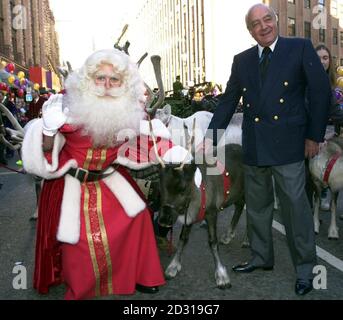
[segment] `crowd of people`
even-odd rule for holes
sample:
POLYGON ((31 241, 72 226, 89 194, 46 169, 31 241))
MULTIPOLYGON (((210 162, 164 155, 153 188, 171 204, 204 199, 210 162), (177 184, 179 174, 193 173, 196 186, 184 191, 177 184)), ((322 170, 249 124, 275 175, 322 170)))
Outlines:
MULTIPOLYGON (((41 293, 47 293, 51 285, 66 283, 66 299, 82 299, 112 294, 134 294, 136 290, 147 293, 156 293, 165 282, 158 252, 151 214, 143 194, 126 169, 146 168, 157 161, 151 157, 152 145, 144 142, 151 134, 147 121, 145 87, 137 67, 125 53, 116 49, 98 51, 89 56, 82 67, 69 75, 65 83, 66 94, 52 95, 48 100, 37 92, 33 92, 33 101, 28 104, 22 99, 7 98, 0 93, 1 100, 23 126, 28 120, 37 119, 28 129, 23 142, 22 155, 25 170, 44 179, 39 201, 34 279, 34 287, 41 293), (123 148, 128 142, 131 149, 123 148)), ((317 155, 325 134, 330 108, 335 102, 333 67, 329 50, 323 46, 314 49, 309 39, 285 38, 279 35, 276 15, 272 8, 262 4, 251 6, 246 16, 247 29, 258 45, 235 56, 230 77, 225 91, 218 99, 203 148, 217 144, 217 129, 226 129, 241 99, 244 116, 242 131, 242 139, 248 231, 251 248, 251 260, 233 267, 233 272, 250 273, 257 269, 272 270, 274 266, 272 231, 273 203, 272 176, 280 201, 282 218, 285 225, 288 244, 296 276, 295 291, 296 295, 304 295, 312 290, 313 268, 316 264, 315 238, 311 208, 305 192, 305 160, 317 155)), ((160 156, 164 159, 184 159, 187 151, 180 147, 177 156, 171 154, 175 150, 165 126, 155 119, 151 126, 158 139, 160 156)), ((174 85, 174 97, 181 98, 184 87, 178 76, 174 85)), ((214 86, 210 94, 216 96, 221 93, 221 88, 214 86)), ((6 164, 5 150, 1 150, 0 161, 6 164)), ((204 98, 194 92, 193 101, 198 102, 204 98)))
MULTIPOLYGON (((26 97, 20 97, 16 95, 15 90, 9 93, 4 91, 0 91, 0 101, 11 113, 18 122, 23 127, 31 120, 41 117, 42 107, 44 103, 54 91, 48 92, 44 87, 39 90, 32 90, 32 101, 27 101, 26 97)), ((0 163, 4 165, 8 165, 8 159, 13 158, 14 151, 0 143, 0 163)), ((5 114, 1 113, 1 115, 5 128, 13 129, 13 126, 5 114)))

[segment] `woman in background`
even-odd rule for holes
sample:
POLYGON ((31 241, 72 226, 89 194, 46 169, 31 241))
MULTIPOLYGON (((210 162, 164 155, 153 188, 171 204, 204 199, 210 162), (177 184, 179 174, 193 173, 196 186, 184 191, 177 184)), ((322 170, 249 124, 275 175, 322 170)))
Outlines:
MULTIPOLYGON (((332 104, 336 104, 335 99, 336 75, 333 64, 332 57, 330 50, 324 45, 318 45, 315 49, 318 55, 325 70, 328 75, 333 92, 333 99, 332 104)), ((324 211, 326 211, 330 210, 330 199, 329 192, 328 188, 324 188, 321 194, 321 200, 320 209, 324 211)), ((339 134, 340 125, 339 127, 335 126, 335 132, 339 134)), ((331 106, 327 106, 332 110, 331 106)), ((331 120, 329 120, 329 124, 331 124, 331 120)))

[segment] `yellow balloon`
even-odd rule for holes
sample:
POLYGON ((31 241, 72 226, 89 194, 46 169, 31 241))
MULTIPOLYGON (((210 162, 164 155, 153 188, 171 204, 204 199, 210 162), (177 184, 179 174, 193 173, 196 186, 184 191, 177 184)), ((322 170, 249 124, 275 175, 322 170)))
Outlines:
POLYGON ((2 69, 6 67, 7 63, 5 61, 1 61, 0 69, 1 68, 2 69))
POLYGON ((34 89, 34 90, 38 91, 40 87, 41 86, 37 83, 35 83, 33 87, 34 89))
POLYGON ((9 78, 8 76, 8 82, 9 84, 13 84, 15 80, 15 77, 14 76, 10 76, 9 78))
POLYGON ((342 88, 343 88, 343 77, 339 77, 336 82, 337 87, 342 88))
POLYGON ((339 77, 343 76, 343 66, 339 66, 337 69, 337 73, 339 77))
POLYGON ((20 73, 19 71, 17 75, 19 79, 21 79, 25 78, 25 73, 22 71, 20 71, 20 73))

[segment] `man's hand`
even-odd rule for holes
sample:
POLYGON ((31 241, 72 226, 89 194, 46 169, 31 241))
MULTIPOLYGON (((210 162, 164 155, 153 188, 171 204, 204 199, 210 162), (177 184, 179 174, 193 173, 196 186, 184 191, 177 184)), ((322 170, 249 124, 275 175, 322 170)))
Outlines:
POLYGON ((65 113, 62 109, 63 95, 61 94, 57 94, 51 96, 48 101, 44 103, 42 108, 43 128, 43 134, 49 136, 54 136, 59 128, 63 126, 66 121, 67 117, 65 113))
POLYGON ((310 159, 317 155, 319 152, 319 143, 316 142, 312 140, 308 139, 306 139, 305 142, 305 158, 309 158, 310 159))

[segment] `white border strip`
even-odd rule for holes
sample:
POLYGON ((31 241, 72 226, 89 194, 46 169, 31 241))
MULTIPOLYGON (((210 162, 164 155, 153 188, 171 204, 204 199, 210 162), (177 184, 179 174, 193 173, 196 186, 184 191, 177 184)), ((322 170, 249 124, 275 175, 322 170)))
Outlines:
MULTIPOLYGON (((331 254, 318 246, 316 246, 316 250, 317 254, 318 257, 339 270, 343 272, 343 261, 336 257, 331 254)), ((272 225, 274 229, 275 229, 284 235, 286 235, 285 229, 283 225, 278 222, 274 220, 272 225)))
POLYGON ((18 174, 18 172, 0 172, 0 176, 11 175, 18 174))

